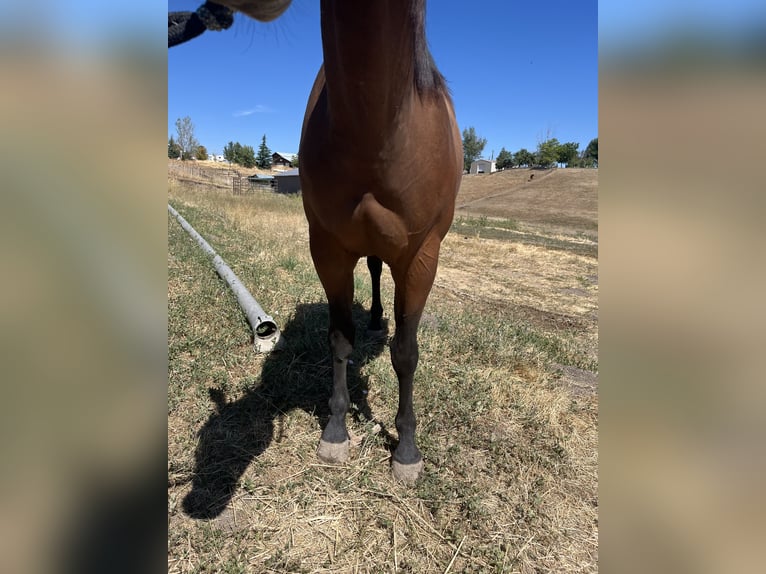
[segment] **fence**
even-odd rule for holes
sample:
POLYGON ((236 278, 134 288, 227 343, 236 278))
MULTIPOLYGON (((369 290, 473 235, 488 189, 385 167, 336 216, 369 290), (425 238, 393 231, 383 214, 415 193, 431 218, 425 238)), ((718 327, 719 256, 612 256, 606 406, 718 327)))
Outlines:
POLYGON ((233 180, 242 176, 236 170, 227 168, 224 169, 207 166, 191 161, 168 160, 168 174, 175 179, 206 183, 215 186, 233 190, 233 180))
POLYGON ((274 179, 268 179, 264 178, 260 179, 251 179, 252 176, 244 176, 238 173, 233 177, 232 184, 232 191, 235 195, 239 195, 248 193, 252 193, 256 191, 273 191, 275 188, 275 183, 274 179))
POLYGON ((261 191, 271 191, 274 186, 273 180, 253 180, 234 169, 225 169, 208 166, 190 161, 169 160, 168 165, 168 175, 175 179, 203 183, 230 190, 235 195, 241 195, 261 191))

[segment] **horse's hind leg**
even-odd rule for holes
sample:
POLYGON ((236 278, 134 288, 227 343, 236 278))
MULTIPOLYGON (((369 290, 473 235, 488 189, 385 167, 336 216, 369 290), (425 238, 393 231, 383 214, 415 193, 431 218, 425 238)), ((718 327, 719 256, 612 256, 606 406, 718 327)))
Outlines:
POLYGON ((333 368, 333 391, 329 402, 330 418, 323 431, 317 453, 318 457, 325 462, 334 463, 344 462, 348 457, 349 439, 345 421, 350 402, 347 384, 347 363, 352 351, 355 336, 351 310, 353 295, 353 271, 357 258, 347 253, 330 235, 311 229, 311 251, 317 272, 326 294, 329 308, 329 325, 328 336, 333 368))
POLYGON ((372 333, 382 333, 383 329, 381 321, 382 321, 383 307, 382 307, 380 291, 380 281, 382 270, 382 260, 375 256, 367 256, 367 265, 370 273, 372 286, 372 302, 370 310, 370 319, 368 327, 368 331, 372 333))

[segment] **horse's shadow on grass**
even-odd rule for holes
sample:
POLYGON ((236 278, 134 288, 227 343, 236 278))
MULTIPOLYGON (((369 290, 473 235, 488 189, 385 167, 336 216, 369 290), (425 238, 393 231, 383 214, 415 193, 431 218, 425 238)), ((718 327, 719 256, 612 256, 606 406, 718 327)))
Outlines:
MULTIPOLYGON (((327 340, 328 313, 326 304, 301 304, 296 309, 295 318, 281 329, 286 346, 280 351, 271 352, 263 365, 260 384, 251 388, 243 398, 227 403, 224 391, 217 388, 209 388, 210 399, 216 404, 216 410, 201 429, 195 454, 195 464, 191 490, 182 503, 183 510, 192 518, 209 519, 220 515, 230 502, 247 467, 268 448, 275 436, 275 420, 294 409, 299 408, 316 417, 323 428, 329 418, 329 399, 332 387, 332 368, 327 340)), ((386 345, 385 337, 372 338, 366 334, 368 315, 360 305, 355 304, 352 312, 357 331, 356 343, 348 371, 348 385, 352 406, 351 415, 357 419, 373 420, 367 400, 368 380, 359 374, 359 368, 382 353, 386 345)), ((394 440, 383 428, 390 449, 395 447, 394 440)))

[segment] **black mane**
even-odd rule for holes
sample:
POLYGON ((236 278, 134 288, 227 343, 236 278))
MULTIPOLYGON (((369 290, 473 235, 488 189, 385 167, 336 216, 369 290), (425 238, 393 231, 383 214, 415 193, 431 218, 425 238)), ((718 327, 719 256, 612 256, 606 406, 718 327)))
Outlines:
POLYGON ((428 46, 425 31, 425 0, 417 0, 412 4, 413 17, 415 24, 415 71, 414 69, 416 88, 421 94, 435 92, 440 93, 446 90, 446 81, 438 69, 434 61, 428 46))

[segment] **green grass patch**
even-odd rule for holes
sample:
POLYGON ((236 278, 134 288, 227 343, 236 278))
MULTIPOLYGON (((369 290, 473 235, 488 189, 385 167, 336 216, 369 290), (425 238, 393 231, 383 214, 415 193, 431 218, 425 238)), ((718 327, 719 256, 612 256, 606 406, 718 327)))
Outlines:
POLYGON ((457 216, 451 225, 450 232, 470 237, 522 243, 591 257, 598 257, 598 247, 597 243, 585 238, 584 234, 573 235, 571 239, 557 237, 521 230, 519 223, 510 219, 463 216, 457 216))

